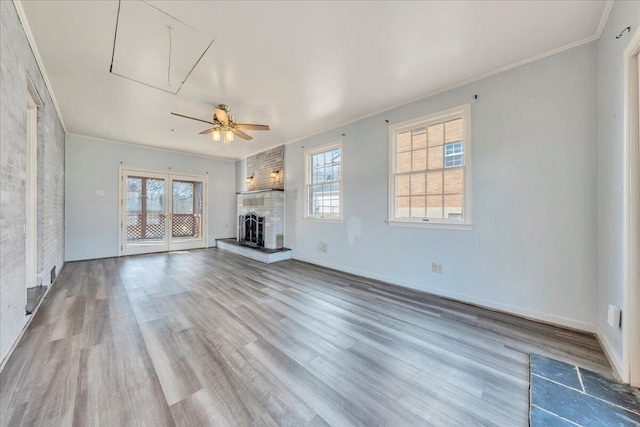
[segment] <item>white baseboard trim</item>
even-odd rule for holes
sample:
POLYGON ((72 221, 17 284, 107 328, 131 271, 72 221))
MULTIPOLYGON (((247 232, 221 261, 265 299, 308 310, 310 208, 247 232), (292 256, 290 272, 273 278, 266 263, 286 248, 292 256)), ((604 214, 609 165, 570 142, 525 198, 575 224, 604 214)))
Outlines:
POLYGON ((596 336, 607 358, 614 369, 614 373, 618 378, 624 382, 628 382, 624 380, 624 373, 622 361, 619 356, 615 351, 613 346, 602 329, 598 326, 596 336))
POLYGON ((369 272, 324 262, 298 255, 294 251, 293 255, 293 259, 363 277, 372 279, 424 292, 489 309, 523 317, 532 320, 595 334, 596 332, 596 325, 570 318, 550 314, 511 305, 499 303, 493 301, 458 293, 433 287, 426 286, 415 283, 381 275, 373 274, 369 272))
POLYGON ((11 357, 24 335, 43 302, 57 281, 59 277, 62 272, 66 262, 63 262, 58 274, 51 285, 46 288, 44 295, 40 299, 37 305, 34 309, 32 313, 29 317, 22 330, 14 342, 11 348, 4 359, 0 363, 0 374, 3 370, 5 368, 6 364, 11 357))

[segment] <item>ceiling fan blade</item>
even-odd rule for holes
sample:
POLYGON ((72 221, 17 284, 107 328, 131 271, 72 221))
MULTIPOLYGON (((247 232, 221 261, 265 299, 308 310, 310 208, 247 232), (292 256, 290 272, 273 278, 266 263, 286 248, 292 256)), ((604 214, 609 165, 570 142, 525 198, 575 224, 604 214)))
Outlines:
POLYGON ((185 118, 202 122, 207 123, 213 125, 218 125, 218 124, 213 122, 196 118, 180 114, 172 112, 171 113, 171 114, 177 116, 185 118))
POLYGON ((270 130, 269 126, 268 125, 248 124, 238 124, 234 127, 237 129, 246 130, 253 130, 266 131, 270 130))
POLYGON ((238 129, 234 129, 232 130, 234 134, 246 140, 250 140, 254 138, 238 129))
POLYGON ((211 133, 214 131, 218 131, 222 128, 216 127, 205 130, 199 133, 201 135, 203 135, 211 133))
POLYGON ((215 116, 217 120, 226 125, 229 123, 227 112, 224 110, 219 108, 215 108, 215 116))

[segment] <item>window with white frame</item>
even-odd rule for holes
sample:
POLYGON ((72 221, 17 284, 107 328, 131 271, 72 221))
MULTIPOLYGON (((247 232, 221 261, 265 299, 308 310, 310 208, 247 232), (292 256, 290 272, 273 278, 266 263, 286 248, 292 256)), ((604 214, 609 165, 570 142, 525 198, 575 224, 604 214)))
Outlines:
POLYGON ((342 140, 333 143, 305 150, 306 166, 306 205, 305 218, 324 220, 342 220, 342 140))
POLYGON ((465 105, 389 126, 390 169, 389 196, 389 223, 393 225, 410 225, 456 227, 467 228, 471 223, 469 202, 470 198, 470 104, 465 105))

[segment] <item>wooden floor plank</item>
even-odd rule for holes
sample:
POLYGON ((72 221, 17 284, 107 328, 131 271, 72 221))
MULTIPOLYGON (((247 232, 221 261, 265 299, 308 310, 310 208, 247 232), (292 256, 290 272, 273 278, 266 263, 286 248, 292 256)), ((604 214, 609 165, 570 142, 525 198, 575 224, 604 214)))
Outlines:
POLYGON ((533 351, 610 375, 610 367, 594 336, 531 321, 294 260, 267 265, 215 249, 176 254, 158 254, 67 263, 0 375, 0 426, 38 425, 269 426, 386 425, 391 426, 526 425, 528 404, 528 353, 533 351))

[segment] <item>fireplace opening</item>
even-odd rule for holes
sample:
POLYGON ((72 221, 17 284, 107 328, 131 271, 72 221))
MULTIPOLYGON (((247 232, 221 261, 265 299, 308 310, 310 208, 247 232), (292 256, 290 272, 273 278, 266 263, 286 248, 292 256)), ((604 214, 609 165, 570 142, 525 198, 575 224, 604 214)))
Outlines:
POLYGON ((243 245, 254 247, 264 247, 264 222, 265 218, 258 216, 256 213, 252 212, 245 215, 239 215, 239 229, 238 242, 243 245))

